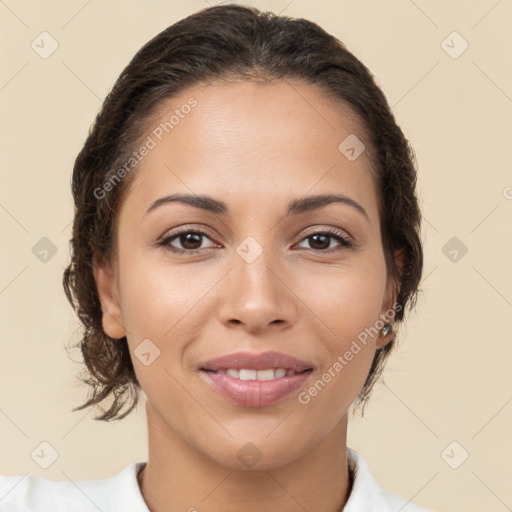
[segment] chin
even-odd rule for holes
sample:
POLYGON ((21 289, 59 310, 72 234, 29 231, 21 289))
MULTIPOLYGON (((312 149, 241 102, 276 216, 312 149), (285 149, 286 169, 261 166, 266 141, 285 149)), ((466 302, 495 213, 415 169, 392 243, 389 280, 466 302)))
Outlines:
POLYGON ((298 444, 297 439, 301 439, 299 433, 293 434, 288 432, 271 439, 265 434, 256 435, 231 438, 226 443, 212 442, 201 448, 204 454, 218 464, 231 470, 242 471, 263 471, 277 469, 293 462, 302 456, 308 449, 307 445, 298 444), (216 444, 216 450, 211 449, 216 444))

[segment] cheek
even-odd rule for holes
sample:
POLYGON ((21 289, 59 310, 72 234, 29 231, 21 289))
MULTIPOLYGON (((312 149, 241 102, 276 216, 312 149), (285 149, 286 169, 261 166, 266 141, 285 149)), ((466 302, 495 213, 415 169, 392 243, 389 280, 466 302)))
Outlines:
POLYGON ((322 278, 316 275, 314 280, 309 275, 301 285, 303 290, 308 290, 308 304, 319 315, 330 334, 330 344, 341 350, 348 341, 355 338, 361 333, 375 325, 382 311, 386 281, 386 272, 384 260, 376 257, 354 258, 354 262, 338 269, 330 269, 322 278))
POLYGON ((305 407, 312 418, 317 418, 318 424, 323 424, 323 434, 336 424, 354 401, 361 390, 368 376, 375 353, 375 340, 376 332, 371 332, 371 328, 361 328, 361 317, 357 321, 353 319, 339 325, 339 330, 344 329, 344 334, 340 336, 333 336, 326 342, 328 355, 323 366, 319 369, 308 387, 301 390, 297 397, 298 402, 305 407))
POLYGON ((188 327, 196 325, 193 321, 203 308, 201 300, 205 293, 215 285, 216 279, 211 273, 199 272, 197 268, 192 265, 167 264, 159 251, 155 251, 149 257, 142 255, 138 257, 126 258, 121 269, 122 281, 122 302, 123 316, 128 331, 139 338, 142 336, 162 341, 177 334, 184 329, 184 324, 188 327))
POLYGON ((219 276, 213 272, 199 272, 194 265, 167 265, 161 256, 157 259, 151 257, 146 259, 133 257, 125 259, 121 270, 122 280, 122 307, 128 342, 137 379, 148 396, 165 395, 167 390, 171 395, 160 397, 177 407, 182 401, 183 397, 179 386, 172 376, 181 381, 184 362, 183 356, 189 346, 193 341, 201 338, 207 321, 212 317, 211 299, 214 294, 208 294, 219 280, 219 276))
POLYGON ((315 387, 306 391, 305 402, 322 393, 323 399, 336 405, 333 410, 344 410, 355 398, 364 384, 370 369, 375 352, 376 341, 383 323, 380 321, 386 280, 384 261, 368 260, 366 265, 360 264, 341 270, 337 279, 326 280, 324 286, 316 288, 312 304, 328 329, 324 338, 328 357, 319 375, 315 387), (325 394, 324 388, 329 388, 325 394))

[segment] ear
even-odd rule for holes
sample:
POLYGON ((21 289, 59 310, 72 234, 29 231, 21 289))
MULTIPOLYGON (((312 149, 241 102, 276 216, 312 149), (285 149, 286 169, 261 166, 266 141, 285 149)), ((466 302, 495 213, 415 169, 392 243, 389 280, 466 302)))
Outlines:
MULTIPOLYGON (((385 298, 383 306, 382 317, 385 321, 390 323, 392 327, 394 324, 394 319, 389 316, 389 312, 392 310, 397 298, 400 285, 400 277, 395 277, 389 276, 387 284, 385 298)), ((402 248, 394 252, 394 261, 399 270, 400 275, 403 275, 403 271, 405 264, 405 252, 402 248)), ((381 348, 389 343, 393 339, 394 334, 392 329, 386 336, 378 336, 376 344, 377 348, 381 348)))
POLYGON ((123 320, 119 297, 119 291, 115 269, 108 263, 99 258, 95 255, 93 259, 93 273, 102 309, 102 323, 104 331, 109 337, 117 339, 124 337, 126 333, 123 320))

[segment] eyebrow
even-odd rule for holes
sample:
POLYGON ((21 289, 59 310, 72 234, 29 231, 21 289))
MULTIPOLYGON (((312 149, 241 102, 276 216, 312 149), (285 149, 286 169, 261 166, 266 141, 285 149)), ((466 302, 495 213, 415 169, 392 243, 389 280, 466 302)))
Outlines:
MULTIPOLYGON (((299 214, 316 210, 333 203, 340 203, 345 204, 355 209, 365 217, 369 222, 370 220, 366 211, 358 202, 351 198, 342 194, 324 194, 320 195, 315 195, 293 200, 289 203, 286 216, 299 214)), ((202 195, 181 194, 177 193, 162 197, 154 201, 147 210, 145 215, 165 204, 176 202, 189 205, 215 214, 224 215, 228 215, 229 209, 225 202, 213 198, 209 196, 202 195)))

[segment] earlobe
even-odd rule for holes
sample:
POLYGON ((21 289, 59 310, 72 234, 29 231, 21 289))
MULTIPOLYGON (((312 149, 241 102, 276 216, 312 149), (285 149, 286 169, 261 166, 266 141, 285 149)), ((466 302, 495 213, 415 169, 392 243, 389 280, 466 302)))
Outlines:
POLYGON ((393 325, 392 321, 390 321, 385 323, 384 327, 380 331, 376 341, 376 348, 378 349, 382 348, 393 340, 394 336, 393 325))
POLYGON ((394 259, 402 275, 403 271, 405 264, 406 257, 404 249, 399 249, 394 252, 394 259))
POLYGON ((94 257, 93 272, 102 309, 102 323, 104 331, 109 337, 117 339, 124 337, 126 333, 124 325, 120 303, 115 270, 109 265, 103 262, 100 263, 98 258, 94 257))

